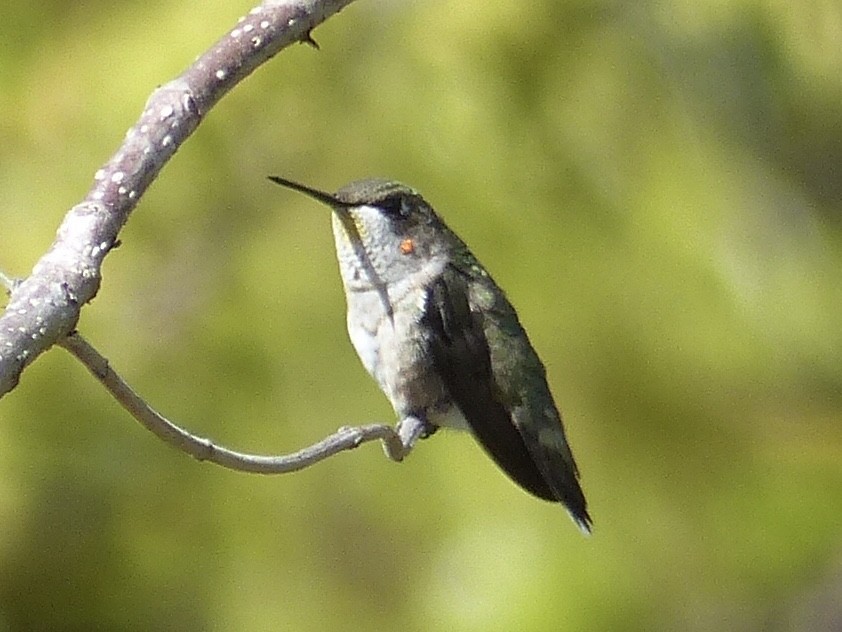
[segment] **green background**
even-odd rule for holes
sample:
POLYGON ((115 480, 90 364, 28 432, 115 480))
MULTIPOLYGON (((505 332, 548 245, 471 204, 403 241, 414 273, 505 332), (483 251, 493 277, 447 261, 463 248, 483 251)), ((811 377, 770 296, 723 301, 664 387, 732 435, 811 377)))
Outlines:
MULTIPOLYGON (((26 371, 18 388, 0 402, 0 629, 133 630, 821 630, 842 627, 842 92, 842 6, 830 1, 735 0, 626 3, 499 0, 408 2, 360 0, 313 33, 322 50, 296 45, 265 65, 217 106, 153 184, 122 234, 123 245, 106 259, 101 293, 83 312, 80 329, 154 406, 187 428, 234 448, 264 453, 292 452, 347 424, 393 420, 389 405, 365 373, 348 342, 327 210, 264 179, 274 173, 330 190, 361 176, 388 176, 417 187, 467 242, 509 294, 545 363, 580 465, 596 529, 586 540, 558 507, 534 500, 501 475, 467 435, 440 432, 398 466, 372 444, 284 478, 247 475, 192 461, 142 430, 65 351, 54 348, 26 371)), ((234 1, 115 3, 6 0, 0 10, 0 269, 24 277, 48 246, 65 211, 83 198, 98 167, 113 153, 154 87, 175 76, 251 7, 234 1)))

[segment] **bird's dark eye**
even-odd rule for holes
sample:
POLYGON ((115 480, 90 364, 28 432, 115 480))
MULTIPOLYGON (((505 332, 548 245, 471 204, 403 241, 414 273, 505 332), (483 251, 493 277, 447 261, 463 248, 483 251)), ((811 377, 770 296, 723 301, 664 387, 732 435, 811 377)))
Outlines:
POLYGON ((406 218, 409 214, 409 205, 406 199, 402 196, 393 196, 383 200, 377 205, 387 214, 399 218, 406 218))

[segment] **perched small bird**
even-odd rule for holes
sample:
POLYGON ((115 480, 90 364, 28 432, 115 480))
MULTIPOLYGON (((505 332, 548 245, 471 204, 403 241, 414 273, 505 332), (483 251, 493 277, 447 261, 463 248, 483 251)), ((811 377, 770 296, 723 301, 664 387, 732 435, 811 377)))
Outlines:
POLYGON ((511 479, 539 498, 563 504, 583 532, 590 532, 591 524, 576 465, 564 433, 561 418, 548 387, 545 369, 504 293, 463 242, 416 191, 397 182, 373 179, 349 183, 332 195, 273 175, 270 180, 316 199, 333 209, 332 226, 347 303, 347 327, 352 342, 363 364, 385 393, 400 420, 420 419, 429 435, 441 426, 468 430, 511 479))

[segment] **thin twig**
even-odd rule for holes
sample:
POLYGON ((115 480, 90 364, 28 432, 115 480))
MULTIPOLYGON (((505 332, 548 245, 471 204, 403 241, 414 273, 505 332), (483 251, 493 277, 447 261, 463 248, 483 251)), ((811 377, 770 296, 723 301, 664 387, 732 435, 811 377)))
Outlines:
MULTIPOLYGON (((310 32, 353 0, 266 0, 238 21, 237 25, 214 44, 178 77, 153 91, 138 121, 130 128, 117 152, 95 173, 93 185, 85 199, 67 213, 48 252, 36 263, 30 276, 14 286, 8 304, 0 317, 0 397, 15 387, 23 370, 38 356, 75 329, 82 307, 94 297, 100 286, 102 261, 118 242, 118 234, 141 197, 163 167, 211 109, 222 97, 256 68, 291 43, 311 41, 310 32)), ((121 76, 128 80, 130 72, 121 76)))
POLYGON ((252 455, 237 452, 215 444, 208 439, 194 435, 171 422, 149 406, 110 366, 107 360, 79 334, 74 332, 58 343, 83 363, 116 400, 144 427, 169 444, 201 461, 208 461, 233 470, 263 474, 283 474, 303 469, 342 451, 353 449, 366 442, 381 440, 386 454, 391 460, 400 461, 407 456, 424 430, 424 424, 413 418, 406 419, 395 429, 385 424, 371 424, 359 427, 343 427, 320 442, 289 455, 277 456, 252 455))

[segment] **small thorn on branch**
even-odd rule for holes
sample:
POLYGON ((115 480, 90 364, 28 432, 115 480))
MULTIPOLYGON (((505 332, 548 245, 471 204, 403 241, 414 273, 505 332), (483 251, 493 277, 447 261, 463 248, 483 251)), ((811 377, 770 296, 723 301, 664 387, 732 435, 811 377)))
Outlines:
POLYGON ((313 39, 312 34, 312 30, 313 29, 309 30, 302 36, 301 43, 306 44, 317 50, 321 50, 319 44, 313 39))
POLYGON ((2 285, 4 289, 6 294, 11 294, 15 287, 21 283, 20 279, 13 278, 8 276, 0 270, 0 285, 2 285))

